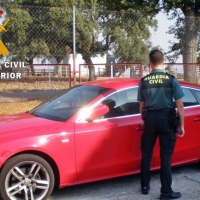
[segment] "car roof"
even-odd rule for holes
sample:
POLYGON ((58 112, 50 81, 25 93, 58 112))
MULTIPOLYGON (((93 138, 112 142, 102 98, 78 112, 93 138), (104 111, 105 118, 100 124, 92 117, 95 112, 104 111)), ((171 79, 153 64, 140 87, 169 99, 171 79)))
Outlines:
POLYGON ((138 86, 140 81, 140 79, 126 78, 110 78, 106 79, 92 81, 89 81, 83 84, 86 85, 91 85, 107 88, 112 88, 116 90, 119 89, 126 87, 131 87, 138 86))
MULTIPOLYGON (((92 81, 89 81, 85 83, 82 83, 82 85, 92 85, 107 88, 120 89, 125 87, 126 88, 131 87, 138 86, 140 81, 140 78, 136 79, 138 78, 108 78, 104 79, 92 81)), ((182 86, 189 87, 193 88, 200 89, 200 85, 184 81, 180 80, 179 81, 179 82, 182 86)))
POLYGON ((184 81, 179 81, 179 82, 182 86, 189 87, 193 88, 200 89, 200 85, 188 82, 184 81))

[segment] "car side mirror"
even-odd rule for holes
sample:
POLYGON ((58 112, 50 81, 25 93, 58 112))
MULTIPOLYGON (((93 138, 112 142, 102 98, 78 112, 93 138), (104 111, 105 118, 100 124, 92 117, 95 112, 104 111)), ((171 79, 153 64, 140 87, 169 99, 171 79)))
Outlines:
POLYGON ((103 104, 101 105, 99 105, 93 108, 91 113, 87 119, 85 120, 89 121, 92 121, 104 115, 109 112, 109 107, 107 105, 103 104))

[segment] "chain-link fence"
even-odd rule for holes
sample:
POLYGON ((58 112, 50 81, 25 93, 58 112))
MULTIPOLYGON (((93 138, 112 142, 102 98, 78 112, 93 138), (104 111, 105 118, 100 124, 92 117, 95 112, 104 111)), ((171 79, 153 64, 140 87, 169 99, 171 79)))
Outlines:
POLYGON ((186 79, 185 75, 186 73, 184 72, 189 71, 189 73, 193 74, 194 79, 200 77, 200 63, 165 63, 163 67, 165 71, 173 75, 178 79, 180 80, 184 80, 186 79))
POLYGON ((86 81, 89 79, 89 69, 91 66, 95 68, 95 79, 99 80, 100 79, 104 79, 117 77, 125 78, 123 77, 132 78, 140 78, 146 75, 146 71, 143 68, 143 64, 141 63, 113 63, 105 64, 107 63, 103 64, 80 64, 79 67, 79 71, 77 72, 76 73, 80 74, 78 75, 79 79, 79 83, 86 81))
MULTIPOLYGON (((137 12, 137 10, 133 11, 110 12, 100 9, 93 9, 89 10, 78 6, 74 9, 62 6, 55 7, 18 5, 11 2, 2 6, 3 13, 0 17, 0 93, 0 114, 13 113, 29 110, 59 91, 88 80, 100 79, 116 77, 127 77, 140 78, 149 73, 148 62, 149 49, 153 47, 150 44, 150 27, 153 28, 155 24, 153 20, 148 18, 137 12)), ((172 73, 179 78, 184 79, 184 68, 170 64, 165 69, 170 73, 172 73)), ((199 77, 199 65, 196 72, 199 77)))

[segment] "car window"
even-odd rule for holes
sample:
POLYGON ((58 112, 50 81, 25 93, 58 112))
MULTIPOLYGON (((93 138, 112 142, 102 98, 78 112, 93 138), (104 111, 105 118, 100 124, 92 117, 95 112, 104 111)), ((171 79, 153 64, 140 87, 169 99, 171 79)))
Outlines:
POLYGON ((184 97, 182 99, 184 106, 185 107, 196 105, 197 105, 199 104, 197 100, 193 94, 191 89, 190 88, 186 88, 182 87, 182 89, 184 93, 184 97))
POLYGON ((95 86, 88 86, 80 85, 73 88, 64 91, 58 95, 46 101, 29 112, 29 113, 34 115, 40 117, 52 120, 61 121, 65 121, 71 117, 79 110, 95 98, 101 94, 108 90, 108 88, 104 88, 95 86))
POLYGON ((104 104, 108 105, 109 109, 109 111, 105 116, 104 114, 104 118, 109 118, 114 117, 125 116, 135 114, 139 114, 139 103, 137 100, 137 95, 138 87, 134 87, 136 88, 131 88, 119 91, 114 93, 110 95, 102 101, 102 104, 104 104))
POLYGON ((190 89, 190 90, 196 99, 197 99, 199 105, 200 103, 200 91, 195 89, 190 89))

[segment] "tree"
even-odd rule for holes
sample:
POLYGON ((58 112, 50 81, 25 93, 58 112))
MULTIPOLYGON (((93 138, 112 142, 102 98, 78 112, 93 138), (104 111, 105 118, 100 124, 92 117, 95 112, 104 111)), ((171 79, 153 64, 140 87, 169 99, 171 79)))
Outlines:
POLYGON ((156 29, 157 27, 157 21, 152 19, 155 14, 155 12, 158 8, 157 0, 152 0, 148 3, 140 1, 123 1, 117 0, 115 1, 99 0, 100 5, 102 5, 103 11, 101 12, 105 13, 105 10, 108 11, 107 15, 102 15, 102 23, 105 28, 103 33, 107 47, 109 42, 111 47, 113 45, 112 51, 116 58, 119 62, 144 62, 144 65, 148 63, 149 57, 148 59, 149 50, 153 45, 149 42, 150 34, 149 27, 156 29), (148 5, 151 4, 151 6, 148 5))
POLYGON ((109 0, 98 0, 99 3, 104 7, 109 10, 116 11, 123 11, 132 10, 136 10, 143 14, 143 18, 144 17, 152 18, 153 17, 160 11, 160 7, 159 2, 161 0, 136 0, 138 1, 132 0, 122 0, 124 1, 119 0, 111 1, 113 0, 107 1, 109 0))
MULTIPOLYGON (((198 38, 200 15, 199 8, 200 10, 200 1, 198 0, 164 0, 163 3, 163 7, 167 13, 172 12, 173 17, 174 16, 178 16, 179 14, 179 9, 181 10, 184 16, 184 24, 182 28, 183 29, 176 30, 179 34, 183 35, 183 40, 180 40, 180 46, 172 46, 175 48, 176 52, 179 47, 181 52, 182 50, 183 58, 183 62, 186 63, 196 63, 197 61, 198 38)), ((196 65, 189 67, 185 66, 184 69, 184 79, 187 81, 197 83, 197 80, 196 65)))
MULTIPOLYGON (((184 44, 183 46, 184 40, 184 29, 185 31, 184 24, 184 17, 180 12, 180 14, 176 19, 176 20, 175 24, 169 27, 169 31, 168 32, 169 34, 173 34, 175 36, 173 37, 177 39, 177 42, 175 42, 169 41, 170 45, 171 43, 170 49, 167 53, 166 51, 166 55, 169 61, 172 61, 170 62, 175 63, 179 56, 183 54, 183 52, 184 44)), ((173 16, 169 18, 172 19, 175 17, 173 16)))
POLYGON ((56 21, 53 23, 48 19, 51 19, 49 15, 52 13, 55 15, 53 11, 48 7, 39 7, 37 2, 31 2, 34 6, 30 6, 30 1, 19 1, 15 2, 9 3, 4 2, 4 6, 6 9, 8 18, 11 18, 10 22, 8 25, 8 29, 7 33, 3 35, 3 38, 6 43, 9 43, 9 49, 12 53, 15 60, 27 61, 30 65, 32 70, 32 75, 36 75, 33 66, 33 58, 38 57, 51 56, 56 58, 59 64, 63 57, 67 55, 66 50, 66 44, 59 42, 62 40, 61 36, 63 32, 60 27, 60 32, 56 31, 60 26, 55 27, 56 21), (55 34, 58 33, 58 35, 55 34))
MULTIPOLYGON (((33 65, 33 58, 40 56, 54 57, 57 59, 57 63, 61 63, 66 56, 73 51, 72 22, 72 6, 76 5, 76 53, 81 53, 85 63, 90 64, 89 71, 89 80, 93 80, 95 73, 91 58, 97 54, 102 54, 112 51, 118 60, 125 62, 135 62, 142 61, 147 62, 148 56, 148 51, 150 44, 148 40, 150 36, 149 27, 156 27, 156 22, 149 17, 146 13, 149 12, 149 15, 153 11, 149 9, 148 4, 141 4, 140 9, 136 8, 129 9, 127 12, 109 12, 109 6, 103 4, 103 1, 91 0, 68 0, 70 1, 50 0, 22 0, 9 2, 5 0, 1 0, 4 6, 10 19, 7 33, 3 35, 3 40, 7 43, 9 43, 9 49, 15 57, 17 59, 26 60, 29 64, 33 65), (147 10, 144 14, 142 9, 147 10), (13 34, 16 39, 13 40, 13 34)), ((155 5, 155 1, 151 1, 153 6, 155 5)), ((125 8, 130 5, 124 5, 125 8)), ((31 71, 34 75, 34 70, 31 71)))
MULTIPOLYGON (((131 0, 123 0, 125 1, 117 0, 116 1, 98 0, 103 4, 110 8, 121 10, 128 10, 134 8, 138 8, 136 9, 141 10, 148 16, 153 17, 162 10, 171 15, 171 18, 178 17, 177 26, 172 28, 170 32, 175 34, 175 35, 181 42, 177 44, 172 44, 171 52, 175 54, 170 58, 176 59, 177 55, 182 54, 184 63, 196 63, 197 61, 198 34, 199 29, 200 13, 200 0, 155 0, 157 1, 151 0, 137 0, 139 1, 131 0)), ((192 82, 197 82, 196 67, 191 65, 189 69, 186 65, 184 68, 184 80, 192 82)))

